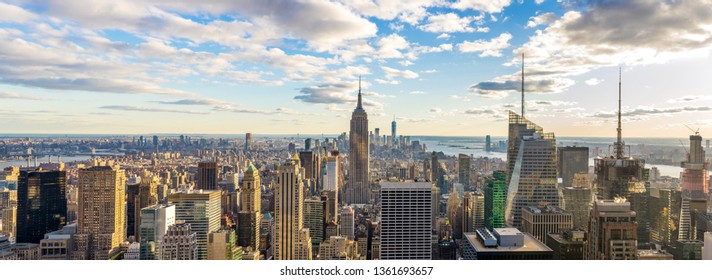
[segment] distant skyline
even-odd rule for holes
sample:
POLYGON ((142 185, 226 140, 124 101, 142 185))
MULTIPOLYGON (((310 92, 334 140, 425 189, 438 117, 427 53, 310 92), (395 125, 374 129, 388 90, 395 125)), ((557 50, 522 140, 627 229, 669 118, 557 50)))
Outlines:
POLYGON ((399 135, 468 136, 507 135, 507 110, 520 112, 521 54, 525 55, 526 118, 558 136, 615 137, 619 66, 623 68, 623 138, 646 137, 684 138, 692 133, 684 124, 699 130, 704 139, 712 137, 712 93, 708 82, 712 74, 712 13, 701 13, 712 7, 712 0, 663 1, 655 0, 606 1, 548 0, 424 0, 402 1, 359 0, 313 1, 309 0, 215 1, 209 4, 192 1, 137 0, 127 1, 38 1, 0 0, 0 133, 107 134, 272 134, 338 134, 349 131, 349 118, 356 105, 359 75, 363 77, 364 105, 371 130, 390 131, 390 122, 395 114, 399 135))

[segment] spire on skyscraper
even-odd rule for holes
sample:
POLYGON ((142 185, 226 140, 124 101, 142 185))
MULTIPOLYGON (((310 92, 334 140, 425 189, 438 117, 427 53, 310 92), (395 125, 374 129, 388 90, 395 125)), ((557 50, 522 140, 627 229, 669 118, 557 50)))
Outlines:
POLYGON ((621 117, 622 113, 621 112, 621 69, 619 66, 619 87, 618 110, 618 117, 617 136, 617 140, 615 144, 614 143, 615 154, 616 158, 622 158, 624 153, 624 144, 622 140, 622 136, 621 117))
POLYGON ((362 109, 362 101, 361 84, 361 77, 359 74, 359 85, 358 98, 357 109, 362 109))

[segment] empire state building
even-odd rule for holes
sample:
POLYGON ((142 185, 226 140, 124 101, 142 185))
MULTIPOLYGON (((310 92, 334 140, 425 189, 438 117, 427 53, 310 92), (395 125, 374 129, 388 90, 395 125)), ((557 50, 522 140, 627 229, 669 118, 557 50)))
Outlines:
POLYGON ((359 80, 359 89, 357 106, 353 112, 350 124, 350 130, 349 139, 350 143, 349 160, 349 181, 346 189, 345 204, 365 204, 369 203, 370 186, 369 177, 369 135, 367 114, 362 106, 362 98, 360 84, 359 80))

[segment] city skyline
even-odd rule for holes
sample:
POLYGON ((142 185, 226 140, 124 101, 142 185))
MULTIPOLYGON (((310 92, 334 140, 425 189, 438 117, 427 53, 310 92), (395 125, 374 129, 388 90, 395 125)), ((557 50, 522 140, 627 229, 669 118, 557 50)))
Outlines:
POLYGON ((364 107, 369 113, 369 126, 386 130, 394 115, 401 135, 436 135, 451 136, 506 135, 506 111, 519 111, 521 54, 524 60, 527 118, 562 136, 614 136, 618 67, 623 67, 623 137, 665 137, 690 134, 685 123, 705 134, 712 126, 712 99, 704 88, 712 55, 712 16, 693 12, 709 6, 708 0, 668 2, 639 0, 618 2, 612 1, 454 1, 364 2, 345 0, 333 2, 267 1, 221 2, 213 4, 149 1, 36 2, 12 1, 0 3, 0 11, 9 16, 0 20, 0 62, 0 103, 0 123, 5 133, 116 134, 166 133, 231 134, 336 134, 348 131, 348 118, 356 99, 358 76, 363 76, 364 107), (636 13, 636 20, 621 16, 636 13))

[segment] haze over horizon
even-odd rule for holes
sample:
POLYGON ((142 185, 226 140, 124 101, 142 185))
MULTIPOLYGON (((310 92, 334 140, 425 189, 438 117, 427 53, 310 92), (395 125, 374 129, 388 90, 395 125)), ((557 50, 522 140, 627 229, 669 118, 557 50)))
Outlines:
POLYGON ((338 134, 349 131, 349 117, 356 104, 359 75, 363 77, 364 104, 371 130, 389 131, 394 115, 401 135, 466 136, 507 135, 507 110, 520 112, 521 54, 525 55, 526 118, 562 137, 615 137, 618 84, 618 68, 622 66, 623 138, 650 137, 686 138, 691 133, 685 123, 707 138, 712 130, 712 99, 707 82, 712 72, 712 13, 700 13, 712 6, 711 0, 669 1, 645 0, 617 1, 536 0, 532 1, 491 0, 339 1, 220 1, 199 4, 192 1, 19 1, 0 1, 0 84, 0 126, 5 134, 139 134, 162 133, 191 134, 338 134))

